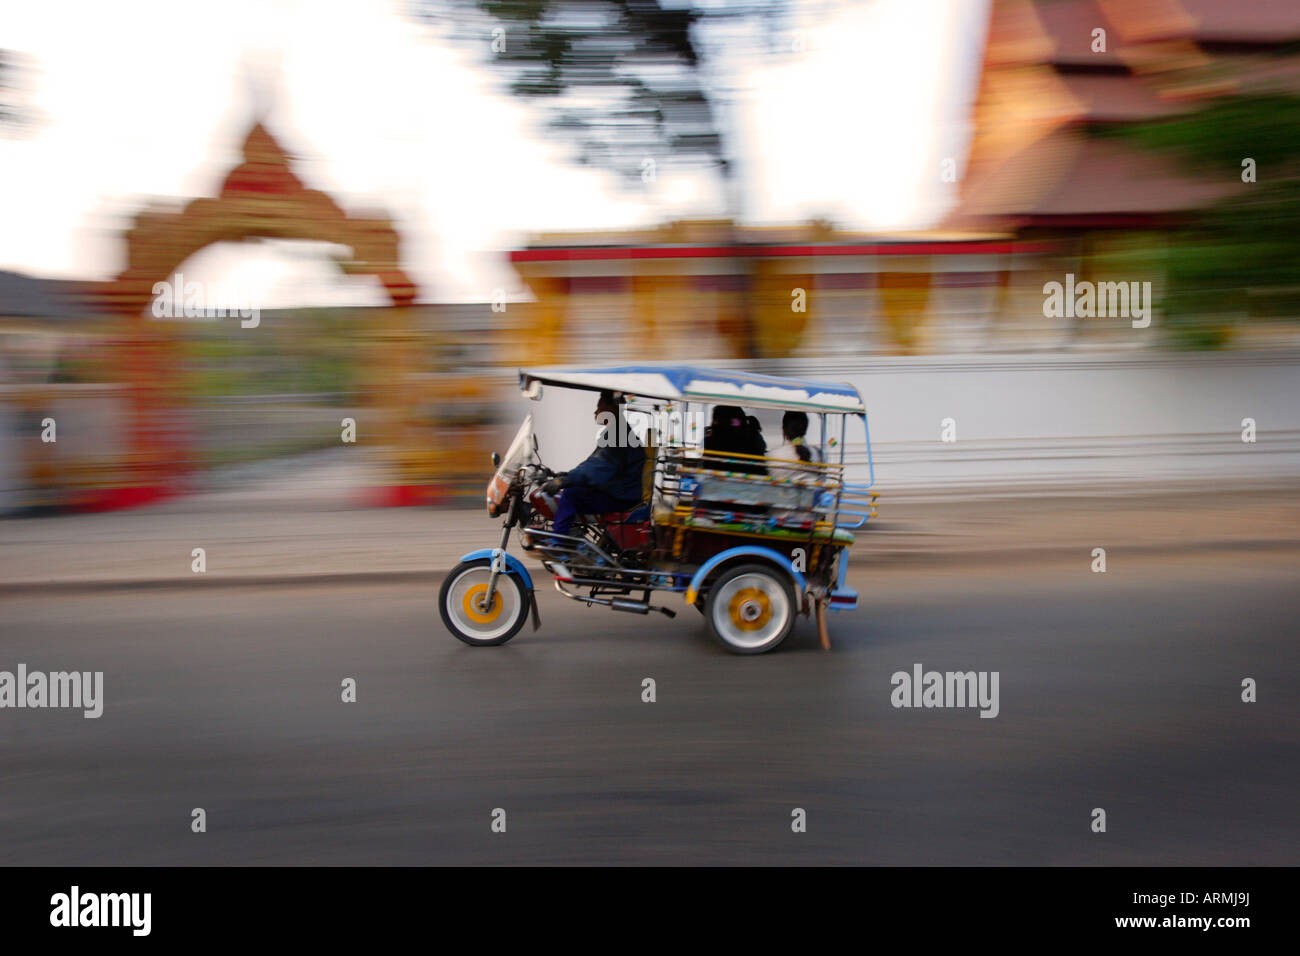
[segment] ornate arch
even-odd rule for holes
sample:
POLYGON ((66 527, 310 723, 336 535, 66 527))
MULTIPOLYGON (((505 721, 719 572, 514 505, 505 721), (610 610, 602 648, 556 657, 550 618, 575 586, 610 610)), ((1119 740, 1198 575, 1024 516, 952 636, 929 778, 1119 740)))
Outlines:
POLYGON ((347 215, 326 193, 306 187, 292 170, 289 156, 259 121, 252 128, 243 144, 243 162, 228 174, 217 197, 195 199, 178 212, 151 208, 140 213, 127 233, 127 268, 106 286, 102 295, 112 311, 143 318, 152 299, 154 283, 168 279, 179 265, 199 250, 213 243, 260 237, 324 240, 350 247, 352 257, 340 264, 346 274, 377 276, 395 306, 409 305, 415 298, 417 289, 400 265, 399 237, 389 219, 347 215))
MULTIPOLYGON (((176 430, 171 410, 184 401, 176 376, 178 339, 172 323, 152 321, 149 315, 155 283, 168 280, 187 258, 213 243, 263 237, 304 239, 336 243, 351 249, 350 256, 339 264, 346 275, 376 275, 396 308, 392 322, 401 327, 418 290, 401 266, 398 234, 388 218, 347 214, 327 193, 307 188, 291 168, 291 157, 258 121, 243 141, 243 161, 226 176, 218 196, 194 199, 178 211, 154 206, 139 213, 126 234, 126 269, 99 288, 96 297, 103 308, 122 317, 124 327, 118 350, 121 378, 129 393, 128 441, 123 460, 123 485, 133 489, 133 500, 147 500, 173 491, 190 458, 185 437, 176 430)), ((410 340, 400 335, 393 338, 399 343, 410 340)))

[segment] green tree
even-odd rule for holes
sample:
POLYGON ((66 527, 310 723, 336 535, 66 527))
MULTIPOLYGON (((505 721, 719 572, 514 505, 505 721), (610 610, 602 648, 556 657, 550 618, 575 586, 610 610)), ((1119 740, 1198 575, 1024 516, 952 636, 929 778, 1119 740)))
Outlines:
POLYGON ((1167 260, 1166 323, 1176 344, 1209 349, 1224 344, 1233 323, 1246 317, 1300 317, 1300 243, 1295 235, 1300 224, 1300 97, 1270 93, 1230 96, 1192 113, 1116 131, 1145 148, 1169 153, 1195 175, 1220 177, 1239 186, 1227 198, 1195 214, 1187 226, 1172 237, 1167 260), (1253 160, 1255 182, 1242 182, 1245 160, 1253 160))
POLYGON ((706 165, 720 172, 726 206, 738 217, 737 150, 727 114, 733 81, 723 63, 728 57, 784 48, 779 41, 789 13, 789 0, 717 0, 710 2, 643 0, 421 0, 414 6, 416 18, 445 27, 453 38, 480 48, 485 66, 502 75, 507 91, 541 108, 548 127, 572 143, 574 162, 616 173, 629 183, 646 180, 647 162, 706 165))

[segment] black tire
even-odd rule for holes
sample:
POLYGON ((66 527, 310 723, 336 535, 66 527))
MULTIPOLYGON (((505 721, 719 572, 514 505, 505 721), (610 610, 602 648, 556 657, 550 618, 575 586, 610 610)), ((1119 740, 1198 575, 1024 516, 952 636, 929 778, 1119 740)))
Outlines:
POLYGON ((440 589, 438 602, 440 615, 445 626, 457 638, 470 646, 497 646, 505 643, 518 633, 528 616, 533 595, 516 574, 506 571, 497 576, 494 604, 495 615, 487 615, 469 604, 476 592, 485 590, 491 571, 491 563, 487 558, 459 563, 446 577, 440 589))
POLYGON ((705 610, 706 621, 715 639, 731 652, 739 654, 760 654, 775 649, 791 633, 798 610, 790 575, 770 564, 744 564, 727 569, 710 585, 705 610))

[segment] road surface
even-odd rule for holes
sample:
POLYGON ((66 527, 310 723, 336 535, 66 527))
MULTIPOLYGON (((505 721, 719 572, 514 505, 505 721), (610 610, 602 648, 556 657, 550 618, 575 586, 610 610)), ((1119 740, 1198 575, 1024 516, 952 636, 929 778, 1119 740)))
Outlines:
POLYGON ((542 627, 500 648, 466 648, 443 631, 428 584, 140 589, 0 596, 0 669, 104 671, 104 710, 97 720, 69 710, 1 709, 0 864, 738 864, 1300 864, 1300 706, 1297 702, 1300 552, 1275 550, 1132 557, 1112 552, 1102 575, 1085 560, 855 570, 862 608, 832 617, 833 652, 823 653, 806 620, 779 652, 756 658, 733 657, 716 646, 690 608, 672 621, 581 607, 542 591, 542 627), (984 720, 975 709, 894 708, 890 675, 924 669, 999 672, 999 716, 984 720), (1241 701, 1243 678, 1257 681, 1257 703, 1241 701), (1092 832, 1094 807, 1106 812, 1106 833, 1092 832), (344 678, 356 681, 356 703, 341 700, 344 678), (206 813, 206 833, 190 829, 195 807, 206 813), (643 679, 655 680, 656 702, 642 702, 643 679), (806 813, 806 832, 791 831, 796 807, 806 813), (505 833, 491 830, 497 808, 505 811, 505 833))

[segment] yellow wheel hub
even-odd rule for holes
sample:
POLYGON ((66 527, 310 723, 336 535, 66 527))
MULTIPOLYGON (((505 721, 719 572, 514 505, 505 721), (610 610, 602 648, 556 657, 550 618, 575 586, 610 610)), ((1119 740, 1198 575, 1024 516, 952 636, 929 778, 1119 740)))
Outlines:
POLYGON ((737 629, 745 631, 755 631, 764 628, 772 619, 772 608, 767 593, 755 587, 739 589, 731 598, 728 605, 728 611, 731 622, 737 629))
POLYGON ((503 606, 502 596, 499 590, 493 594, 493 602, 490 608, 482 608, 482 600, 487 591, 488 586, 485 582, 474 586, 465 593, 462 604, 463 612, 468 619, 479 624, 488 624, 493 622, 501 613, 503 606))

